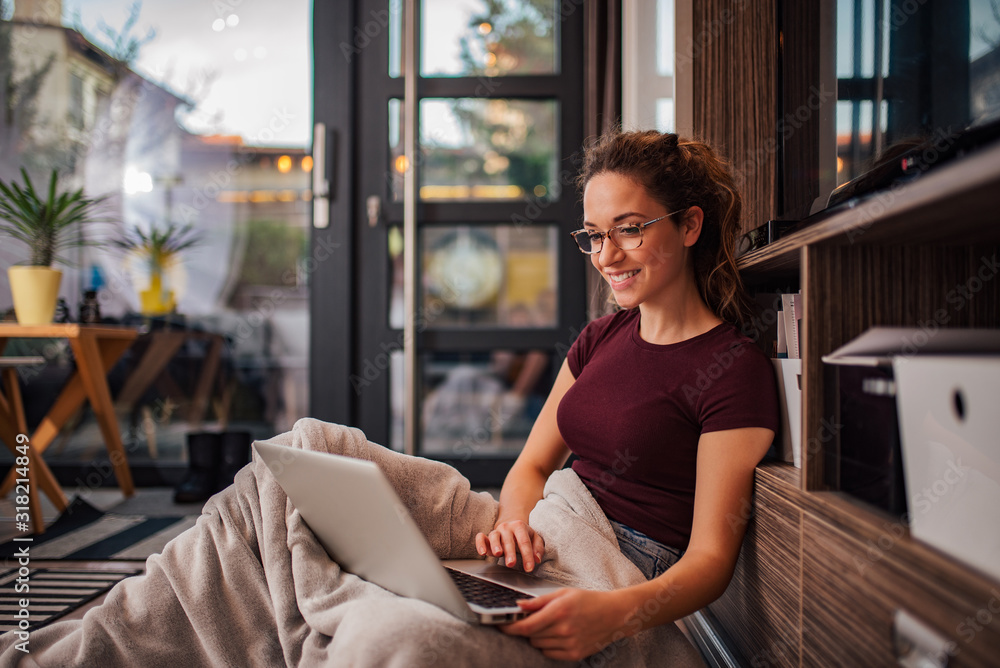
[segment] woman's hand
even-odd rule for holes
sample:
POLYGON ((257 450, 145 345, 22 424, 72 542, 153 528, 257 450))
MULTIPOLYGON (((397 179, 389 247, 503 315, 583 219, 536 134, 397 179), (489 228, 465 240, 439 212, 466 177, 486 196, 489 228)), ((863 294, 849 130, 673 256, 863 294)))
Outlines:
POLYGON ((523 520, 499 521, 493 530, 489 534, 479 533, 476 537, 476 547, 480 556, 504 557, 504 562, 507 567, 514 567, 520 554, 524 570, 529 573, 541 562, 544 551, 544 539, 523 520))
POLYGON ((541 650, 545 656, 552 659, 578 661, 599 651, 610 644, 635 632, 639 628, 627 628, 632 609, 620 592, 603 592, 566 588, 531 599, 519 601, 520 608, 533 614, 511 624, 500 626, 500 630, 507 634, 527 637, 531 645, 541 650))

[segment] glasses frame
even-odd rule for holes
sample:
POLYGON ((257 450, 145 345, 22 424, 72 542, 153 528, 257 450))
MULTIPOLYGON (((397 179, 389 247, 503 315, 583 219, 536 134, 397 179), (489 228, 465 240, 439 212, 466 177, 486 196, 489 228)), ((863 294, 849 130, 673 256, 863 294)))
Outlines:
POLYGON ((587 255, 599 254, 603 249, 605 239, 610 239, 613 244, 622 251, 635 250, 642 246, 644 238, 643 229, 652 224, 668 218, 678 213, 687 211, 687 208, 678 210, 640 224, 626 223, 611 227, 606 233, 599 230, 583 228, 570 233, 581 252, 587 255), (621 247, 614 239, 611 235, 615 230, 625 227, 637 227, 639 230, 639 243, 633 248, 626 249, 621 247), (588 236, 596 232, 600 237, 600 245, 596 250, 586 251, 580 246, 580 242, 576 235, 586 232, 588 236))

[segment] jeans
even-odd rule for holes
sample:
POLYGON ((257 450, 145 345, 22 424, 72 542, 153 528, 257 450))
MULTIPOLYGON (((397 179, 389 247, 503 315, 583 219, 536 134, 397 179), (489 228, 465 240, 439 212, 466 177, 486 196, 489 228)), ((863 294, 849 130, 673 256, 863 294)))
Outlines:
POLYGON ((623 554, 638 567, 648 580, 652 579, 660 575, 680 559, 683 554, 682 550, 661 544, 642 533, 623 524, 608 518, 618 540, 620 548, 623 554))

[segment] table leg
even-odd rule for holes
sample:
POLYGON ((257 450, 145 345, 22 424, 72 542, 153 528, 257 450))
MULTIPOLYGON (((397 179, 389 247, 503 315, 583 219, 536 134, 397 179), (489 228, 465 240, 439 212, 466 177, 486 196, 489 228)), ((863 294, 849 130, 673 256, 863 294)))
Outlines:
POLYGON ((208 406, 220 361, 223 341, 223 336, 213 335, 209 344, 208 350, 200 373, 188 418, 189 425, 196 429, 200 426, 208 406))
POLYGON ((94 338, 86 335, 70 340, 77 363, 79 375, 100 427, 119 486, 126 498, 134 494, 134 486, 118 427, 117 419, 106 379, 107 367, 103 364, 100 346, 94 338))
MULTIPOLYGON (((88 397, 80 373, 81 362, 77 359, 78 370, 71 377, 49 411, 38 426, 31 438, 32 444, 39 453, 44 452, 58 435, 65 424, 88 397)), ((100 368, 105 374, 131 345, 131 341, 113 340, 109 339, 101 342, 100 351, 100 368)), ((106 389, 106 378, 102 375, 103 384, 106 389)))
POLYGON ((134 409, 135 405, 150 386, 163 371, 166 366, 184 343, 187 335, 183 332, 152 332, 150 336, 149 345, 143 353, 138 365, 129 375, 117 397, 117 403, 123 411, 130 412, 134 409))
MULTIPOLYGON (((29 460, 27 480, 29 513, 36 533, 43 533, 45 528, 38 490, 42 490, 50 499, 59 512, 68 507, 68 500, 41 456, 29 442, 28 454, 29 460)), ((7 367, 3 372, 5 400, 2 402, 0 418, 3 429, 0 436, 8 445, 17 458, 20 454, 16 447, 18 433, 27 436, 28 432, 16 369, 7 367)), ((13 466, 3 484, 0 493, 5 497, 18 483, 17 466, 13 466)))

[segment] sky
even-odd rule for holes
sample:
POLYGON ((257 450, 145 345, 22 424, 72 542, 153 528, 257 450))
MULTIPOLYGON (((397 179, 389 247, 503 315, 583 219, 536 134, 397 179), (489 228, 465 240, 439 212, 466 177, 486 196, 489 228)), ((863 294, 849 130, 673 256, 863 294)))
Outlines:
MULTIPOLYGON (((166 83, 174 92, 195 97, 198 102, 196 112, 179 119, 187 130, 201 134, 239 134, 247 144, 307 148, 311 142, 312 110, 312 0, 143 0, 137 25, 131 34, 143 38, 152 27, 157 35, 143 46, 134 69, 157 83, 166 83), (207 86, 203 84, 208 73, 214 77, 207 86)), ((459 66, 458 35, 468 28, 469 15, 482 10, 482 0, 437 0, 428 10, 433 16, 433 35, 428 36, 422 56, 426 70, 453 73, 459 66)), ((125 23, 134 0, 63 0, 64 24, 74 26, 80 23, 85 33, 100 45, 100 21, 119 31, 125 23)), ((451 137, 460 142, 454 117, 430 113, 423 123, 439 137, 451 137)), ((391 0, 398 8, 401 0, 391 0)))
MULTIPOLYGON (((311 0, 144 0, 133 35, 143 38, 152 27, 157 35, 143 47, 133 69, 158 83, 165 83, 174 92, 197 99, 197 111, 180 119, 188 130, 201 134, 239 134, 247 144, 306 148, 311 140, 312 108, 311 0)), ((102 21, 118 31, 124 26, 133 0, 64 0, 64 23, 75 27, 77 14, 85 33, 100 45, 98 24, 102 21)))

